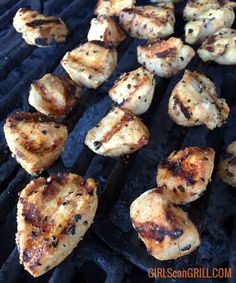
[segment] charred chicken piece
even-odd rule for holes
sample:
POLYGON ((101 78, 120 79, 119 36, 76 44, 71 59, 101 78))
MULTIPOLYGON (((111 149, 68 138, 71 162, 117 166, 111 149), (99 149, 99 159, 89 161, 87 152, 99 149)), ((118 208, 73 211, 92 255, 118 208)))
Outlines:
POLYGON ((201 42, 207 38, 209 36, 213 34, 220 29, 225 27, 227 28, 231 27, 234 21, 235 17, 235 15, 233 9, 225 8, 220 8, 222 9, 218 9, 214 10, 212 9, 199 15, 198 16, 196 20, 193 20, 187 23, 185 27, 185 41, 190 44, 193 44, 201 42))
POLYGON ((96 15, 115 16, 119 16, 119 12, 124 9, 128 8, 132 8, 135 3, 135 0, 108 0, 110 1, 104 0, 98 0, 95 12, 96 15))
POLYGON ((27 43, 31 45, 35 45, 39 47, 47 47, 56 43, 60 43, 65 42, 67 36, 68 36, 69 32, 64 22, 59 18, 52 16, 45 16, 41 14, 36 11, 33 11, 27 8, 20 8, 13 19, 13 26, 17 32, 22 33, 22 37, 27 43))
POLYGON ((190 21, 188 20, 198 19, 199 15, 201 15, 206 12, 210 10, 215 10, 223 8, 236 8, 236 3, 226 0, 221 1, 217 0, 189 0, 186 5, 183 12, 184 19, 190 21))
POLYGON ((198 231, 193 223, 188 217, 187 213, 181 209, 176 207, 166 200, 159 188, 155 188, 146 192, 141 195, 131 204, 130 213, 132 223, 139 236, 144 243, 149 254, 159 260, 167 260, 174 259, 189 254, 199 246, 200 242, 198 231))
POLYGON ((143 67, 137 69, 128 73, 123 74, 109 91, 109 94, 112 100, 117 103, 117 105, 129 110, 137 115, 141 114, 147 111, 150 106, 153 97, 155 86, 155 82, 154 75, 148 71, 143 67))
POLYGON ((197 72, 191 72, 186 70, 183 77, 173 90, 169 100, 168 111, 169 115, 178 125, 187 126, 195 126, 204 124, 211 130, 222 125, 228 117, 230 109, 224 99, 218 97, 216 91, 214 83, 209 79, 203 75, 197 72))
POLYGON ((225 28, 218 30, 215 34, 211 36, 203 42, 201 46, 197 51, 197 52, 201 59, 205 62, 209 61, 213 61, 219 64, 224 65, 235 65, 236 63, 236 30, 234 29, 225 28))
POLYGON ((17 112, 8 117, 4 127, 5 138, 10 149, 16 159, 27 172, 33 175, 37 174, 50 167, 56 160, 59 156, 67 139, 68 133, 66 126, 51 119, 46 116, 37 113, 17 112))
POLYGON ((176 74, 181 70, 185 68, 195 54, 195 51, 189 46, 184 44, 181 39, 172 37, 167 40, 159 41, 142 46, 138 46, 137 49, 138 62, 144 66, 150 71, 156 74, 161 77, 170 77, 176 74))
POLYGON ((226 152, 228 153, 228 157, 220 162, 218 170, 218 173, 222 180, 231 186, 235 188, 236 188, 236 141, 235 141, 228 145, 226 152))
POLYGON ((92 41, 97 40, 103 41, 107 44, 109 45, 109 44, 116 47, 120 43, 126 38, 126 34, 125 33, 110 17, 106 16, 99 16, 96 18, 92 19, 91 24, 91 26, 88 35, 88 41, 92 41))
POLYGON ((121 11, 119 17, 120 23, 123 29, 124 29, 128 32, 130 36, 143 39, 148 39, 152 40, 153 39, 166 37, 174 32, 175 17, 172 9, 161 6, 144 6, 140 7, 136 7, 129 9, 125 9, 121 11))
POLYGON ((81 176, 73 174, 59 174, 61 175, 52 176, 47 179, 43 178, 39 178, 32 181, 21 191, 17 207, 17 229, 16 240, 20 256, 20 261, 28 272, 35 277, 40 276, 57 265, 68 256, 82 239, 84 235, 92 223, 96 212, 98 201, 96 191, 96 182, 92 179, 85 180, 81 176))
POLYGON ((157 184, 162 195, 166 197, 170 202, 177 204, 189 203, 199 198, 206 189, 207 185, 210 181, 214 165, 215 152, 212 148, 204 147, 188 147, 184 149, 177 152, 174 152, 162 161, 159 166, 157 172, 157 184))
POLYGON ((78 102, 80 95, 81 88, 69 78, 63 78, 59 76, 52 74, 47 74, 39 80, 36 81, 31 84, 29 99, 29 103, 40 112, 46 115, 56 118, 63 118, 67 116, 72 109, 78 102))
POLYGON ((148 143, 149 137, 149 132, 146 126, 142 123, 143 122, 132 113, 127 110, 115 107, 93 128, 89 130, 85 139, 85 144, 94 152, 101 155, 113 157, 132 153, 136 151, 148 143))
POLYGON ((116 66, 117 62, 117 53, 115 49, 108 46, 102 41, 90 41, 71 51, 66 53, 61 62, 62 65, 73 81, 79 84, 81 84, 87 87, 96 89, 105 81, 109 78, 116 66))

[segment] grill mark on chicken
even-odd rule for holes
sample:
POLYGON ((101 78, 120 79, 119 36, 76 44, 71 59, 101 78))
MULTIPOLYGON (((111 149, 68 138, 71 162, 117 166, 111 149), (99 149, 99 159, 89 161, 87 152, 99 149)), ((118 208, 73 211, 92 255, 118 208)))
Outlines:
POLYGON ((190 119, 192 115, 192 114, 188 109, 188 108, 184 106, 181 100, 176 96, 174 98, 174 106, 179 105, 181 111, 187 119, 190 119))
POLYGON ((102 144, 107 142, 111 139, 113 135, 120 131, 125 125, 126 123, 131 121, 135 119, 135 116, 133 114, 129 113, 125 113, 123 117, 121 118, 120 122, 115 125, 114 125, 112 129, 106 133, 100 141, 95 141, 97 142, 97 146, 95 145, 98 150, 102 144))
MULTIPOLYGON (((13 123, 17 121, 18 122, 22 121, 33 122, 39 122, 48 123, 55 122, 55 120, 42 114, 38 113, 34 113, 34 115, 31 114, 33 113, 25 112, 15 112, 17 113, 13 113, 8 119, 9 123, 13 123)), ((57 122, 57 124, 62 125, 63 125, 63 123, 57 122)))
POLYGON ((176 226, 172 226, 172 229, 168 229, 163 226, 160 226, 151 221, 147 221, 141 224, 136 225, 134 219, 133 222, 135 226, 135 228, 140 235, 145 238, 154 240, 160 242, 158 243, 163 242, 163 241, 165 237, 169 237, 174 240, 178 238, 183 234, 183 230, 180 227, 176 226))
POLYGON ((51 24, 52 23, 59 24, 61 23, 60 20, 55 18, 56 19, 46 20, 47 19, 43 20, 45 19, 33 20, 32 22, 26 23, 27 26, 32 27, 37 27, 43 25, 51 24))
POLYGON ((177 49, 175 47, 171 47, 171 48, 165 50, 161 52, 156 53, 156 56, 159 58, 171 57, 175 57, 176 55, 177 49))

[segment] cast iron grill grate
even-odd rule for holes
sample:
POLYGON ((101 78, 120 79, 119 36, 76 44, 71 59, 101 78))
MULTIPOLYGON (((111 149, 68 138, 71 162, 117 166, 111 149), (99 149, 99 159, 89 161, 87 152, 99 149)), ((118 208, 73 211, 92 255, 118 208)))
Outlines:
MULTIPOLYGON (((96 91, 85 89, 79 104, 66 120, 71 133, 60 159, 44 175, 68 171, 95 178, 99 184, 99 208, 94 224, 76 250, 63 262, 53 270, 34 280, 18 262, 18 254, 15 244, 16 220, 16 207, 18 192, 32 179, 16 162, 11 156, 5 142, 2 127, 9 114, 18 110, 33 111, 27 102, 29 87, 31 82, 49 72, 65 74, 59 64, 66 51, 71 50, 86 39, 96 1, 76 0, 19 1, 11 0, 0 6, 0 121, 1 125, 0 134, 0 255, 0 282, 112 282, 155 282, 146 276, 149 267, 173 267, 180 269, 191 266, 210 267, 232 267, 234 277, 225 282, 236 283, 236 245, 235 241, 236 231, 235 208, 236 194, 234 190, 223 183, 215 172, 204 196, 194 203, 185 206, 201 235, 202 245, 193 253, 175 261, 159 262, 149 256, 131 225, 129 217, 129 206, 138 195, 154 186, 156 169, 161 159, 172 151, 191 145, 206 145, 214 147, 217 153, 217 162, 224 146, 236 138, 234 129, 236 125, 236 102, 234 94, 236 87, 236 69, 215 64, 202 64, 196 55, 188 68, 194 70, 201 70, 215 82, 219 95, 226 98, 231 108, 231 113, 227 124, 221 128, 210 132, 205 127, 185 128, 176 125, 168 118, 167 105, 170 92, 184 72, 170 79, 157 79, 157 86, 152 104, 149 110, 142 118, 150 130, 151 136, 149 144, 138 152, 130 156, 113 159, 94 155, 83 143, 86 132, 107 113, 112 103, 106 94, 116 78, 122 73, 138 67, 136 56, 136 46, 145 41, 129 38, 118 47, 119 62, 115 71, 107 82, 96 91), (71 32, 67 42, 63 46, 44 49, 28 46, 13 29, 11 21, 19 7, 31 7, 47 15, 54 14, 60 16, 65 21, 71 32)), ((176 4, 176 35, 181 37, 183 33, 183 23, 181 12, 184 4, 176 4)), ((148 4, 149 1, 140 1, 136 4, 148 4)), ((171 282, 158 279, 156 282, 171 282)))

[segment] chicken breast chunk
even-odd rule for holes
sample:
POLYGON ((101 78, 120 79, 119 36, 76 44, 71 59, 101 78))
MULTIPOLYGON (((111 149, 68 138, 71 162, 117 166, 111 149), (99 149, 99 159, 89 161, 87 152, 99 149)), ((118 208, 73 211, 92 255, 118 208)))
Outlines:
POLYGON ((206 189, 207 185, 211 179, 214 163, 215 152, 212 148, 204 147, 188 147, 184 149, 177 152, 174 152, 162 161, 159 166, 157 172, 157 184, 162 194, 173 203, 179 204, 191 202, 199 198, 206 189))
POLYGON ((56 176, 52 176, 47 179, 43 178, 39 178, 32 181, 21 191, 17 207, 17 229, 16 240, 19 251, 20 261, 28 272, 35 277, 40 276, 57 265, 68 256, 82 239, 84 235, 92 223, 96 212, 98 201, 96 191, 96 182, 92 179, 85 180, 81 176, 73 174, 61 174, 56 176))
POLYGON ((189 254, 199 246, 200 242, 198 231, 193 223, 188 217, 187 213, 181 209, 174 206, 166 200, 159 188, 156 188, 148 191, 139 196, 132 204, 130 208, 130 214, 132 223, 146 247, 149 254, 159 260, 167 260, 174 259, 189 254))
POLYGON ((226 0, 221 1, 217 0, 189 0, 186 5, 184 9, 183 14, 185 20, 191 20, 196 19, 201 15, 206 12, 213 9, 215 10, 220 9, 225 7, 228 8, 234 8, 236 7, 236 3, 226 0))
POLYGON ((181 39, 172 37, 167 40, 158 41, 153 43, 142 46, 138 46, 137 49, 138 62, 144 66, 150 71, 156 74, 161 77, 170 77, 176 74, 181 70, 185 68, 195 54, 195 51, 189 46, 184 44, 181 39))
POLYGON ((148 143, 149 137, 149 132, 146 126, 142 122, 142 121, 133 114, 127 110, 115 107, 93 128, 89 130, 86 136, 85 140, 85 144, 94 152, 101 155, 114 157, 122 155, 129 154, 136 151, 148 143))
POLYGON ((197 72, 193 72, 186 70, 183 77, 180 82, 176 85, 171 94, 169 101, 168 108, 168 112, 171 119, 175 121, 179 125, 186 126, 190 126, 205 125, 211 130, 222 125, 226 120, 229 114, 230 110, 225 100, 218 97, 214 83, 209 79, 203 75, 197 72))
POLYGON ((128 32, 130 36, 138 38, 147 39, 156 39, 157 37, 162 38, 167 36, 173 33, 174 31, 175 16, 174 15, 173 10, 162 6, 143 6, 141 7, 136 7, 129 9, 125 9, 121 11, 119 17, 120 23, 123 29, 124 29, 128 32))
POLYGON ((91 24, 90 29, 88 33, 88 41, 92 41, 97 40, 104 41, 106 44, 111 45, 116 47, 120 43, 126 38, 126 34, 125 33, 110 17, 106 16, 98 16, 98 17, 91 20, 91 24))
POLYGON ((95 14, 98 15, 115 16, 119 16, 119 12, 124 9, 128 8, 132 8, 135 3, 135 0, 108 0, 110 1, 104 0, 98 0, 97 5, 95 10, 95 14))
POLYGON ((117 62, 117 53, 115 49, 107 46, 104 42, 100 41, 90 41, 71 51, 66 53, 61 62, 62 65, 73 81, 79 84, 81 84, 87 87, 96 89, 109 78, 116 66, 117 62))
POLYGON ((27 172, 33 175, 49 168, 56 160, 59 156, 67 139, 68 133, 66 126, 38 113, 17 112, 8 117, 4 127, 5 138, 10 149, 16 159, 27 172))
POLYGON ((47 74, 39 80, 36 81, 31 84, 29 99, 29 103, 40 112, 46 115, 51 116, 55 118, 63 118, 67 116, 72 109, 78 102, 80 95, 81 88, 69 78, 63 78, 59 76, 52 74, 47 74))
POLYGON ((128 73, 123 74, 109 91, 109 94, 111 98, 117 105, 129 110, 137 115, 142 114, 147 111, 151 104, 154 92, 155 86, 155 82, 154 75, 143 67, 141 67, 128 73))
POLYGON ((203 42, 201 46, 197 51, 197 52, 201 59, 205 62, 209 61, 213 61, 219 64, 226 65, 235 65, 236 63, 236 31, 235 29, 223 28, 218 31, 203 42))
POLYGON ((22 37, 27 43, 31 45, 35 45, 41 47, 46 47, 53 44, 65 42, 67 36, 68 36, 69 32, 64 22, 59 18, 52 16, 45 16, 37 12, 38 11, 33 11, 27 8, 20 8, 13 19, 13 25, 17 32, 22 33, 22 37))
POLYGON ((219 175, 224 182, 225 182, 236 189, 236 141, 235 141, 228 145, 226 151, 228 155, 227 158, 224 159, 220 162, 218 170, 219 175))
POLYGON ((214 10, 212 9, 202 14, 198 15, 197 19, 189 22, 185 25, 185 41, 190 44, 193 44, 201 42, 207 38, 209 36, 213 34, 220 29, 224 27, 228 28, 232 26, 233 22, 234 22, 235 16, 233 9, 227 8, 222 8, 220 9, 216 9, 214 10))

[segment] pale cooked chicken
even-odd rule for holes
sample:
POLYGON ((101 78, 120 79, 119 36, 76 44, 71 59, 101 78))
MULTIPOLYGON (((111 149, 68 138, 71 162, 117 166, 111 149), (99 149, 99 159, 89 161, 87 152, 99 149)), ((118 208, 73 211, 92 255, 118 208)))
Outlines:
POLYGON ((215 152, 212 148, 206 147, 188 147, 184 149, 177 152, 174 152, 162 161, 158 167, 156 181, 161 193, 167 198, 170 202, 178 204, 187 203, 191 202, 199 198, 206 189, 207 185, 211 179, 212 172, 214 167, 214 162, 215 152))
POLYGON ((93 151, 98 154, 106 156, 118 156, 122 155, 129 154, 136 151, 148 143, 149 139, 149 132, 146 126, 142 122, 139 118, 138 118, 132 113, 127 110, 115 107, 93 128, 89 130, 86 136, 85 140, 85 144, 93 151))
POLYGON ((20 195, 17 207, 17 228, 16 241, 19 251, 20 257, 20 261, 28 272, 35 277, 40 276, 57 265, 69 255, 77 245, 91 225, 95 215, 98 201, 96 191, 96 182, 91 178, 86 180, 79 175, 71 174, 60 174, 58 175, 49 177, 48 179, 40 178, 33 180, 23 189, 20 195))
POLYGON ((213 34, 220 29, 224 27, 228 28, 232 26, 233 22, 234 22, 235 16, 233 9, 225 8, 220 8, 222 9, 218 9, 214 10, 212 9, 202 14, 198 15, 197 19, 189 22, 185 25, 185 41, 190 44, 193 44, 201 42, 207 38, 209 36, 213 34))
POLYGON ((110 17, 106 16, 98 16, 98 17, 91 20, 91 24, 90 29, 88 33, 88 41, 98 40, 103 41, 107 44, 109 44, 115 46, 115 47, 120 43, 126 38, 126 34, 125 33, 110 17))
POLYGON ((95 12, 96 15, 116 16, 118 16, 120 11, 126 8, 132 8, 135 3, 135 0, 98 0, 95 12))
POLYGON ((229 114, 230 110, 225 100, 218 97, 214 83, 209 79, 203 75, 197 72, 193 72, 186 70, 183 77, 180 82, 176 85, 172 92, 169 100, 168 109, 169 116, 179 125, 186 126, 190 126, 205 125, 211 130, 222 125, 226 120, 229 114))
POLYGON ((163 4, 169 4, 170 2, 170 4, 182 1, 180 0, 150 0, 151 3, 158 3, 158 5, 163 4))
POLYGON ((62 65, 73 81, 79 84, 81 84, 87 87, 96 89, 105 81, 109 78, 116 66, 117 62, 117 53, 115 49, 108 46, 102 41, 90 41, 69 52, 66 53, 61 62, 62 65))
POLYGON ((119 19, 121 25, 123 29, 124 29, 128 32, 130 36, 143 39, 153 39, 166 37, 174 32, 175 17, 172 9, 156 6, 144 6, 140 7, 136 7, 129 9, 125 9, 120 12, 119 19))
POLYGON ((226 7, 229 8, 234 8, 236 7, 236 3, 235 2, 231 2, 227 0, 189 0, 186 5, 183 12, 184 19, 187 20, 197 19, 199 16, 200 15, 210 10, 211 9, 218 9, 226 7))
POLYGON ((181 70, 185 68, 195 54, 195 51, 189 46, 184 44, 181 39, 173 37, 169 38, 171 39, 159 41, 142 46, 138 46, 137 49, 138 62, 150 71, 156 74, 161 77, 170 77, 176 74, 181 70))
POLYGON ((36 81, 31 84, 29 99, 29 103, 40 112, 46 115, 56 118, 63 118, 67 116, 72 109, 78 102, 80 95, 81 88, 69 78, 63 78, 59 76, 52 74, 47 74, 40 79, 36 81))
POLYGON ((226 65, 235 65, 236 63, 236 31, 235 29, 223 28, 218 31, 213 35, 204 41, 201 46, 197 51, 197 52, 201 59, 205 62, 209 61, 213 61, 219 64, 226 65))
POLYGON ((151 104, 154 92, 155 86, 155 82, 154 75, 148 71, 143 67, 137 69, 128 73, 123 74, 109 91, 109 94, 111 98, 117 105, 129 110, 137 115, 141 114, 147 111, 151 104))
POLYGON ((33 175, 37 174, 50 167, 56 160, 59 156, 67 139, 68 133, 66 126, 51 119, 46 116, 37 113, 17 112, 8 117, 4 127, 5 138, 10 149, 16 159, 27 172, 33 175))
POLYGON ((144 193, 134 200, 130 208, 130 214, 133 225, 146 247, 149 254, 159 260, 166 260, 175 259, 190 253, 199 246, 200 242, 198 231, 193 223, 188 217, 187 213, 181 209, 176 207, 166 200, 159 188, 155 188, 144 193))
POLYGON ((236 189, 236 141, 235 141, 228 145, 226 152, 228 153, 228 157, 220 162, 218 170, 218 173, 222 180, 233 187, 235 187, 236 189))
POLYGON ((41 47, 46 47, 56 43, 60 43, 65 42, 67 36, 68 36, 69 32, 64 22, 59 18, 52 16, 45 16, 41 14, 36 11, 33 11, 27 8, 20 8, 13 19, 13 25, 17 32, 22 33, 22 37, 27 43, 31 45, 35 45, 41 47))

